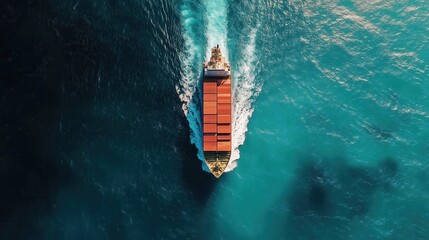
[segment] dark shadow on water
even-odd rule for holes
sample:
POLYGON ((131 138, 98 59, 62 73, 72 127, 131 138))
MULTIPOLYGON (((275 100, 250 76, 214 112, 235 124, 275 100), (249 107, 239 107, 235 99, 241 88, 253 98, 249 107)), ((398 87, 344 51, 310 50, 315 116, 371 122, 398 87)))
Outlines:
POLYGON ((203 162, 197 158, 197 150, 195 146, 190 143, 190 132, 187 120, 185 119, 181 122, 185 126, 186 131, 180 136, 180 139, 177 145, 179 149, 182 161, 182 176, 186 186, 193 194, 195 198, 199 203, 203 205, 206 203, 214 189, 218 180, 211 174, 203 170, 202 167, 203 162))
MULTIPOLYGON (((200 204, 204 205, 207 201, 213 191, 218 180, 210 173, 203 170, 203 166, 204 162, 197 158, 197 154, 198 150, 197 150, 196 146, 190 143, 190 128, 186 116, 182 115, 180 123, 183 127, 184 130, 181 135, 177 145, 179 149, 181 155, 182 163, 182 176, 187 188, 192 192, 195 198, 200 204)), ((201 93, 203 76, 201 72, 199 79, 199 84, 194 94, 193 99, 194 101, 199 102, 201 101, 201 93)))
POLYGON ((379 167, 377 170, 377 176, 378 184, 382 187, 384 191, 391 192, 393 192, 395 188, 396 181, 399 170, 399 166, 397 161, 391 157, 386 157, 380 162, 379 167))
POLYGON ((266 227, 267 232, 272 232, 273 237, 279 237, 294 236, 294 239, 342 239, 347 238, 351 220, 366 216, 371 210, 373 199, 377 191, 390 189, 394 178, 399 170, 397 161, 392 158, 383 159, 378 167, 367 167, 350 165, 347 160, 341 157, 329 159, 317 159, 312 157, 300 160, 303 164, 298 171, 295 179, 275 205, 275 209, 281 209, 272 212, 267 216, 270 222, 275 222, 266 227))

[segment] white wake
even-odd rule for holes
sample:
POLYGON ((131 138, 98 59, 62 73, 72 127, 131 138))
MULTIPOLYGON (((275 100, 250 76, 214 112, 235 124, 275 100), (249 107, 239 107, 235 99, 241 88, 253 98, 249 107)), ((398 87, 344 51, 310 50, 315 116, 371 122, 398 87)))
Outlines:
POLYGON ((262 83, 258 83, 256 80, 256 72, 258 64, 257 58, 255 54, 256 48, 256 39, 258 26, 250 31, 247 44, 245 46, 241 59, 238 64, 238 69, 232 72, 233 76, 233 135, 232 144, 233 150, 230 162, 225 171, 230 171, 237 166, 237 161, 240 157, 239 146, 243 145, 245 140, 245 134, 248 130, 247 125, 254 111, 252 104, 262 89, 262 83))
MULTIPOLYGON (((201 133, 202 129, 199 104, 201 97, 197 90, 199 78, 200 78, 203 59, 202 53, 204 48, 197 38, 197 25, 200 24, 198 17, 200 13, 196 9, 192 9, 191 1, 189 2, 185 2, 181 9, 181 19, 184 42, 184 51, 180 54, 181 68, 181 77, 179 85, 176 86, 176 90, 182 102, 182 108, 188 120, 190 128, 190 135, 191 143, 195 144, 198 150, 198 158, 204 162, 203 150, 201 133)), ((204 163, 202 168, 207 171, 209 170, 204 163)))
POLYGON ((215 47, 218 43, 222 51, 222 55, 228 60, 227 35, 227 5, 225 0, 217 1, 210 0, 206 0, 206 10, 207 14, 206 18, 207 24, 205 33, 207 38, 206 55, 206 60, 210 59, 211 53, 211 48, 215 47))
MULTIPOLYGON (((203 163, 203 169, 208 172, 208 169, 204 162, 203 148, 202 143, 202 129, 200 105, 201 97, 201 91, 199 83, 202 70, 202 63, 210 58, 211 48, 219 44, 224 56, 228 59, 227 38, 227 6, 225 0, 221 1, 213 1, 207 0, 204 5, 203 9, 192 9, 192 1, 185 2, 181 9, 182 30, 184 39, 184 50, 180 55, 180 59, 182 67, 180 84, 176 86, 176 90, 182 102, 182 107, 189 123, 191 134, 190 138, 192 143, 198 148, 198 157, 203 163), (196 26, 200 23, 198 17, 201 13, 201 10, 206 12, 205 19, 206 25, 205 30, 205 34, 207 42, 205 46, 204 45, 196 32, 196 26), (205 48, 205 58, 202 56, 205 48)), ((250 33, 237 69, 232 69, 233 79, 233 133, 232 146, 233 150, 231 160, 226 171, 230 171, 237 166, 237 161, 240 157, 239 146, 243 144, 245 140, 245 134, 247 130, 247 125, 253 112, 252 104, 255 98, 262 89, 262 85, 256 83, 255 78, 256 68, 258 64, 255 54, 256 47, 255 42, 258 28, 254 28, 250 33)))

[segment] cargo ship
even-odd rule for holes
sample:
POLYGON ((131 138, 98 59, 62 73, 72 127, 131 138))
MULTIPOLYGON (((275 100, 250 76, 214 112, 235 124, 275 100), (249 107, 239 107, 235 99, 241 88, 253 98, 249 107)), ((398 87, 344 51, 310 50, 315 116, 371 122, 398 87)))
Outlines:
POLYGON ((216 47, 212 48, 211 57, 209 61, 203 64, 203 112, 202 116, 203 130, 203 149, 206 164, 213 175, 218 179, 225 170, 230 160, 232 144, 232 122, 231 79, 231 68, 222 55, 218 44, 216 47))

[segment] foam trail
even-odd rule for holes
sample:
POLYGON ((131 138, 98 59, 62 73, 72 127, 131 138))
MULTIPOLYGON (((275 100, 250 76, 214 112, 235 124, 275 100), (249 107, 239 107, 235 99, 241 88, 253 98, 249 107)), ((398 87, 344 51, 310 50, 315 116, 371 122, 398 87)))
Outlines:
MULTIPOLYGON (((181 9, 182 30, 185 43, 185 48, 180 57, 182 67, 180 84, 176 86, 176 90, 182 102, 182 108, 188 120, 191 132, 191 143, 195 144, 198 150, 198 158, 204 162, 204 157, 202 143, 202 125, 200 115, 200 110, 201 90, 198 83, 201 75, 202 67, 202 63, 210 57, 211 48, 219 44, 223 51, 223 55, 227 57, 227 31, 226 12, 227 10, 225 1, 214 1, 206 0, 204 3, 204 9, 192 8, 192 1, 185 1, 181 9), (198 39, 197 27, 200 22, 199 17, 202 12, 206 12, 206 26, 205 33, 207 41, 206 50, 206 56, 204 60, 201 54, 205 51, 202 43, 201 45, 201 39, 198 39)), ((203 169, 208 171, 207 165, 203 164, 203 169)))
MULTIPOLYGON (((202 70, 201 68, 203 60, 202 51, 203 53, 203 45, 198 37, 198 26, 200 23, 199 14, 201 14, 197 6, 193 6, 191 1, 186 1, 181 8, 181 19, 184 42, 184 50, 180 55, 180 59, 182 67, 180 84, 176 86, 176 90, 182 102, 182 108, 188 120, 191 132, 191 143, 195 144, 198 150, 198 157, 200 160, 204 160, 201 135, 202 129, 201 125, 199 102, 201 98, 198 93, 198 83, 202 70)), ((202 168, 207 171, 209 170, 204 163, 202 168)))
POLYGON ((245 139, 245 134, 247 131, 247 126, 253 112, 252 104, 262 89, 262 83, 258 83, 256 80, 256 70, 258 63, 255 53, 256 47, 256 38, 259 25, 250 31, 248 42, 244 49, 245 49, 240 61, 238 64, 238 68, 233 74, 233 133, 232 146, 233 150, 231 156, 231 160, 225 171, 230 171, 236 167, 240 154, 238 147, 244 143, 245 139))
POLYGON ((205 3, 207 14, 207 21, 206 36, 207 40, 206 59, 209 59, 211 55, 211 48, 216 46, 218 44, 222 51, 223 56, 228 60, 227 41, 227 5, 225 0, 220 1, 207 0, 205 3))
MULTIPOLYGON (((211 48, 219 44, 224 56, 228 59, 227 38, 227 5, 225 0, 219 1, 206 0, 203 7, 206 13, 206 24, 205 35, 208 43, 205 45, 206 53, 205 58, 200 54, 204 52, 204 47, 199 40, 196 27, 200 22, 198 17, 202 9, 191 9, 192 1, 185 2, 181 9, 182 23, 185 45, 185 50, 180 56, 182 67, 180 84, 176 88, 178 94, 183 103, 182 107, 190 126, 191 132, 191 143, 195 144, 198 150, 198 158, 204 162, 204 157, 202 143, 202 125, 200 115, 201 90, 198 83, 200 78, 202 69, 201 64, 211 57, 211 48)), ((257 61, 255 53, 255 42, 258 26, 250 32, 245 50, 237 69, 232 71, 233 77, 233 135, 232 144, 233 150, 230 163, 225 171, 230 171, 236 167, 240 154, 238 147, 244 143, 248 122, 253 112, 252 103, 261 90, 263 84, 258 84, 255 80, 257 61)), ((209 171, 205 163, 202 169, 209 171)))

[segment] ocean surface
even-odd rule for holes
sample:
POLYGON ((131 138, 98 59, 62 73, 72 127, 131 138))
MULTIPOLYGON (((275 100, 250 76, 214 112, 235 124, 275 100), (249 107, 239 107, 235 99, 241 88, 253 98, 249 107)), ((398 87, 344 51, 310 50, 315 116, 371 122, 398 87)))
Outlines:
POLYGON ((425 0, 395 1, 329 0, 325 1, 237 0, 66 0, 62 1, 44 0, 20 1, 5 0, 0 6, 0 239, 322 239, 429 239, 429 2, 425 0), (200 85, 202 63, 208 59, 210 48, 218 43, 231 64, 233 73, 233 155, 227 172, 218 180, 208 173, 202 159, 200 85))

